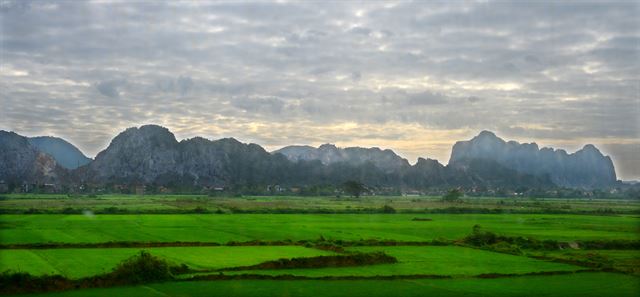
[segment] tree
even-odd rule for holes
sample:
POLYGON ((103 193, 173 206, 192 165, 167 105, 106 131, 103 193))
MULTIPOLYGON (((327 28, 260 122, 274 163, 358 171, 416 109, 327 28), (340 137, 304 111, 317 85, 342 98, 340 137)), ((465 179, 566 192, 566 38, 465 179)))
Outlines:
POLYGON ((125 284, 136 284, 173 279, 170 270, 170 265, 163 259, 153 256, 148 251, 140 251, 140 253, 118 264, 109 275, 112 278, 117 282, 125 284))
POLYGON ((365 188, 363 184, 359 182, 351 180, 350 180, 343 183, 343 190, 348 194, 353 197, 359 198, 361 194, 365 191, 365 188))
POLYGON ((385 204, 382 208, 382 212, 388 214, 396 213, 396 210, 392 207, 388 205, 385 204))
POLYGON ((459 201, 463 194, 459 189, 452 189, 446 194, 442 197, 442 201, 445 202, 454 202, 459 201))

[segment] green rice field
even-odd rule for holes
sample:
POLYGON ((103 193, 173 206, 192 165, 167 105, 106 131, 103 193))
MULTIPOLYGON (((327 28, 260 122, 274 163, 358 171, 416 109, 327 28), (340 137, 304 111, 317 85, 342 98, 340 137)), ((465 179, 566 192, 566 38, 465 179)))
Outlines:
POLYGON ((236 273, 266 274, 270 275, 287 274, 300 276, 319 277, 328 275, 333 276, 383 276, 406 275, 440 275, 457 277, 462 276, 471 276, 490 273, 513 274, 520 274, 533 272, 554 271, 574 271, 582 269, 582 267, 545 261, 505 254, 498 254, 493 252, 456 246, 430 246, 412 247, 403 246, 399 247, 363 247, 348 249, 352 251, 370 252, 375 251, 382 251, 398 259, 398 263, 355 267, 312 269, 263 270, 241 271, 236 273))
MULTIPOLYGON (((141 249, 137 248, 112 248, 106 249, 97 248, 93 249, 22 249, 0 250, 0 271, 9 270, 27 272, 34 275, 51 274, 58 274, 73 278, 85 277, 108 272, 120 262, 136 254, 141 249)), ((183 263, 195 269, 218 269, 227 267, 242 266, 257 264, 264 261, 281 258, 319 256, 333 253, 325 251, 295 246, 276 246, 256 247, 250 246, 230 247, 222 246, 220 247, 179 247, 147 248, 143 249, 154 255, 159 256, 173 263, 183 263)))
POLYGON ((422 241, 440 238, 457 239, 467 235, 476 224, 500 234, 512 236, 530 236, 542 239, 575 240, 602 239, 636 239, 640 231, 640 218, 628 215, 609 216, 526 214, 434 214, 424 215, 402 214, 188 214, 174 215, 3 215, 0 219, 0 237, 5 244, 54 242, 73 243, 120 241, 199 241, 225 243, 229 241, 315 239, 319 237, 348 240, 371 239, 384 239, 404 241, 422 241), (415 217, 432 219, 430 221, 412 221, 415 217))
POLYGON ((3 290, 3 295, 30 296, 319 296, 380 296, 637 296, 640 292, 640 244, 640 228, 639 203, 634 201, 613 201, 615 211, 606 215, 593 213, 606 202, 599 200, 578 200, 502 201, 496 197, 461 202, 466 210, 461 213, 450 205, 441 205, 431 197, 367 197, 360 200, 338 200, 332 197, 247 197, 242 198, 194 196, 112 196, 82 199, 55 195, 12 195, 0 200, 0 268, 6 277, 16 273, 27 273, 34 277, 60 275, 72 281, 108 274, 122 262, 145 251, 170 265, 184 267, 186 271, 176 272, 169 281, 124 286, 88 288, 55 292, 3 290), (395 259, 395 263, 352 263, 341 267, 331 263, 317 267, 259 268, 260 263, 315 259, 324 260, 326 256, 371 254, 379 251, 395 259), (473 234, 474 226, 501 238, 522 238, 539 242, 550 242, 544 249, 503 242, 472 245, 466 238, 473 234), (397 213, 362 213, 358 210, 375 210, 384 205, 396 207, 397 213), (128 211, 117 214, 107 214, 100 211, 112 203, 128 211), (210 211, 163 214, 164 210, 187 210, 203 206, 210 211), (473 213, 477 210, 492 209, 503 206, 501 213, 473 213), (350 210, 331 213, 317 213, 318 209, 350 210), (576 212, 555 213, 555 209, 571 209, 576 212), (444 213, 433 213, 431 209, 441 209, 444 213), (41 208, 61 211, 42 212, 41 208), (288 213, 273 213, 285 209, 288 213), (596 244, 590 248, 585 242, 596 244))

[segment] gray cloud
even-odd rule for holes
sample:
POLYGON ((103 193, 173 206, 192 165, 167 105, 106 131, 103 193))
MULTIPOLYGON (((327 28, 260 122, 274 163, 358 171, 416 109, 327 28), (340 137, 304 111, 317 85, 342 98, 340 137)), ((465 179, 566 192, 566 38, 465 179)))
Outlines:
POLYGON ((446 96, 440 93, 434 93, 427 91, 418 93, 411 94, 407 94, 407 100, 406 104, 412 106, 429 105, 433 105, 444 104, 448 102, 448 100, 446 96))
POLYGON ((357 82, 361 80, 362 76, 361 72, 360 71, 356 71, 351 74, 352 81, 357 82))
POLYGON ((256 113, 254 112, 273 114, 280 114, 282 111, 285 104, 281 99, 274 97, 257 98, 253 97, 239 97, 231 100, 231 105, 240 109, 244 111, 249 112, 256 113))
POLYGON ((368 36, 371 34, 371 30, 367 28, 361 27, 355 27, 351 29, 350 28, 349 32, 359 35, 368 36))
POLYGON ((125 84, 125 80, 108 80, 106 81, 102 81, 95 84, 95 86, 99 93, 105 96, 112 98, 116 98, 120 97, 120 92, 119 88, 125 84))
POLYGON ((476 96, 470 96, 466 98, 467 100, 468 101, 472 103, 478 102, 482 100, 482 99, 476 96))
MULTIPOLYGON (((351 141, 387 141, 378 145, 411 152, 410 158, 435 154, 445 160, 451 139, 433 135, 471 135, 488 128, 515 139, 535 139, 575 147, 590 141, 608 148, 617 164, 633 163, 630 151, 640 143, 640 49, 639 3, 632 1, 599 2, 517 1, 370 2, 314 3, 154 2, 1 1, 0 6, 1 77, 0 82, 0 128, 35 134, 51 134, 67 137, 90 154, 96 154, 120 129, 149 122, 168 125, 180 136, 234 137, 275 146, 289 143, 351 141), (406 145, 405 139, 432 139, 440 145, 435 149, 424 140, 423 147, 392 147, 406 145), (273 136, 255 127, 272 126, 283 130, 273 136), (317 131, 313 135, 296 131, 317 131)), ((640 166, 618 166, 622 178, 640 178, 640 166)))
POLYGON ((171 93, 177 93, 183 96, 187 94, 192 90, 194 86, 194 82, 192 78, 188 76, 180 76, 176 78, 161 78, 156 81, 156 86, 159 91, 171 93))

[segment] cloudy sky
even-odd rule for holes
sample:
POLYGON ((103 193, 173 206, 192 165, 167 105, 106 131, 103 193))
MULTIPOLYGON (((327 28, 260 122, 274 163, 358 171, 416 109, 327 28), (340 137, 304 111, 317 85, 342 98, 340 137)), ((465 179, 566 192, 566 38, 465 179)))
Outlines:
POLYGON ((435 158, 446 164, 454 141, 469 138, 487 128, 504 138, 567 149, 571 152, 591 142, 613 158, 621 179, 640 179, 640 5, 638 1, 600 2, 539 1, 327 2, 232 2, 86 1, 0 1, 0 129, 15 131, 24 135, 53 135, 65 138, 91 156, 104 149, 114 135, 128 127, 151 123, 167 126, 180 139, 198 135, 210 138, 232 137, 274 149, 290 144, 311 144, 334 143, 340 146, 376 146, 393 149, 413 162, 419 156, 435 158))

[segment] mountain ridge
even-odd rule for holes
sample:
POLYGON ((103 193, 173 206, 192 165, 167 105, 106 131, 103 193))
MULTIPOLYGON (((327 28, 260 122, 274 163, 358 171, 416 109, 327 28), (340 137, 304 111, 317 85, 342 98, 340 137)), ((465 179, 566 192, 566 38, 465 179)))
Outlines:
POLYGON ((9 132, 0 130, 0 181, 19 183, 26 181, 38 181, 41 183, 59 183, 64 182, 67 177, 67 171, 57 163, 53 157, 40 151, 30 143, 29 139, 14 132, 9 132))
POLYGON ((332 144, 323 144, 316 148, 309 146, 286 146, 271 153, 279 153, 285 155, 289 160, 294 162, 302 160, 309 161, 316 160, 320 160, 322 164, 327 165, 340 162, 346 162, 355 165, 360 165, 371 161, 377 167, 387 172, 392 172, 400 169, 404 167, 409 167, 410 163, 390 149, 383 150, 377 147, 366 148, 356 147, 339 148, 332 144))
MULTIPOLYGON (((579 151, 569 154, 565 151, 539 147, 534 143, 520 143, 513 141, 505 141, 489 131, 483 131, 470 140, 458 141, 453 147, 449 164, 444 165, 433 159, 419 158, 413 165, 390 149, 352 147, 340 148, 332 144, 324 144, 316 147, 301 145, 289 146, 270 152, 259 145, 243 143, 233 138, 213 140, 197 137, 178 141, 173 133, 165 127, 154 125, 145 125, 126 129, 113 138, 107 148, 97 154, 95 159, 77 169, 54 169, 62 176, 71 176, 67 179, 57 179, 69 183, 88 182, 96 184, 117 183, 152 183, 162 185, 209 186, 223 186, 237 184, 280 184, 297 185, 320 184, 336 184, 352 179, 379 186, 409 188, 450 187, 456 186, 471 187, 481 186, 500 187, 528 186, 533 187, 606 187, 616 182, 615 170, 609 156, 604 156, 594 145, 586 145, 579 151)), ((33 180, 41 176, 42 167, 33 174, 22 175, 17 165, 0 172, 0 176, 16 177, 31 176, 33 180)), ((25 156, 43 153, 27 141, 13 150, 24 151, 25 156)), ((51 158, 56 165, 49 168, 59 168, 55 158, 51 158)), ((0 138, 0 148, 7 145, 0 138)), ((9 139, 7 132, 3 132, 3 138, 9 139)), ((7 158, 4 148, 1 154, 7 158)))
POLYGON ((62 138, 49 136, 28 137, 29 142, 39 150, 50 155, 63 167, 69 169, 74 169, 89 163, 92 159, 87 157, 75 146, 62 138))
POLYGON ((572 153, 568 153, 564 150, 544 147, 540 149, 536 143, 521 143, 514 141, 505 141, 497 136, 492 132, 484 130, 470 140, 456 142, 453 147, 449 164, 455 165, 469 159, 485 159, 492 160, 506 167, 525 174, 542 175, 548 174, 553 182, 559 186, 578 187, 606 186, 617 181, 614 165, 610 157, 604 156, 593 144, 586 144, 583 148, 572 153))

